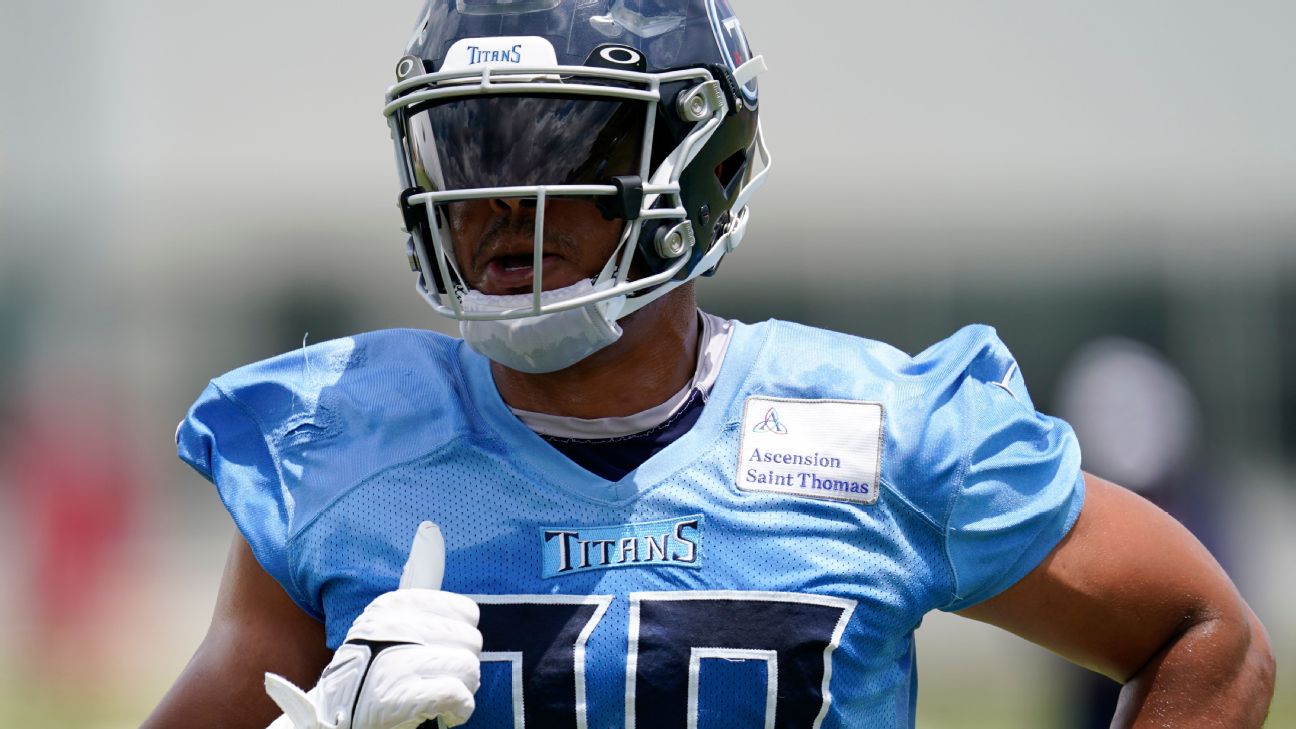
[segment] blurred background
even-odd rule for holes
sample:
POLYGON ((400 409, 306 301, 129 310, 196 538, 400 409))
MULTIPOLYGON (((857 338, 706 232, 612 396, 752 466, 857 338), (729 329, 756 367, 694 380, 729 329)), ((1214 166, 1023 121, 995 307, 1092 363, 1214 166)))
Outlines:
MULTIPOLYGON (((1191 526, 1223 562, 1272 633, 1281 666, 1296 658, 1296 529, 1296 152, 1296 4, 1274 0, 1149 0, 791 3, 734 0, 754 48, 770 61, 761 110, 776 169, 756 202, 745 247, 699 288, 707 309, 741 319, 789 318, 888 341, 913 353, 973 320, 993 324, 1016 353, 1039 407, 1075 420, 1089 469, 1139 489, 1191 526)), ((403 253, 391 150, 380 104, 421 2, 226 1, 217 5, 140 0, 0 0, 0 626, 0 726, 118 728, 138 725, 184 664, 205 630, 233 527, 212 489, 174 458, 173 428, 208 379, 240 364, 323 339, 389 326, 446 328, 415 294, 403 253)), ((920 727, 1081 727, 1103 686, 1022 641, 970 622, 934 614, 920 631, 920 727)), ((1286 670, 1269 726, 1296 726, 1296 687, 1286 670)))

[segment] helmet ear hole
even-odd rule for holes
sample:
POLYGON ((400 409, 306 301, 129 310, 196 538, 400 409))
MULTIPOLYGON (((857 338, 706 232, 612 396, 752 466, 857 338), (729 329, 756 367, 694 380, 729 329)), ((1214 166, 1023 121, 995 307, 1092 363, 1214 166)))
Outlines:
POLYGON ((715 167, 716 178, 725 192, 726 197, 732 197, 736 183, 741 179, 748 165, 749 156, 746 149, 740 149, 715 167))

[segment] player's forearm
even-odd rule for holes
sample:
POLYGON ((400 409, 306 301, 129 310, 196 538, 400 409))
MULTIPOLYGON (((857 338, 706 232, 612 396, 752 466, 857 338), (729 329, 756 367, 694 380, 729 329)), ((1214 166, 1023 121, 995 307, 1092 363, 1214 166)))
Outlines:
POLYGON ((1256 616, 1247 608, 1244 616, 1210 618, 1193 623, 1125 684, 1112 728, 1177 727, 1225 727, 1229 729, 1248 729, 1263 726, 1274 689, 1275 663, 1266 632, 1256 616))

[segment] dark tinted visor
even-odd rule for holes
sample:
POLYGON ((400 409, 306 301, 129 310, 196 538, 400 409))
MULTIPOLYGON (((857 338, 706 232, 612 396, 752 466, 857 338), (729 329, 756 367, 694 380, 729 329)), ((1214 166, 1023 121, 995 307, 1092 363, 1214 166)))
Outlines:
POLYGON ((647 102, 547 96, 475 96, 411 108, 406 135, 418 186, 434 192, 486 187, 607 184, 613 176, 638 174, 647 108, 647 102))

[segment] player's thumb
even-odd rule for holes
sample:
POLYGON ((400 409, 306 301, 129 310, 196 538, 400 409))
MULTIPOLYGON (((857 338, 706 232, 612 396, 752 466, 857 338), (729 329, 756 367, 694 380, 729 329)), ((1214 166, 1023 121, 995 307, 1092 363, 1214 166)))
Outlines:
POLYGON ((281 676, 267 672, 265 676, 265 690, 284 713, 280 718, 270 725, 269 729, 282 729, 285 725, 294 729, 317 729, 322 726, 315 703, 308 694, 281 676))
POLYGON ((440 590, 443 579, 445 556, 445 546, 443 537, 437 525, 429 521, 424 521, 419 526, 414 537, 409 556, 405 564, 399 584, 400 589, 423 589, 440 590))

